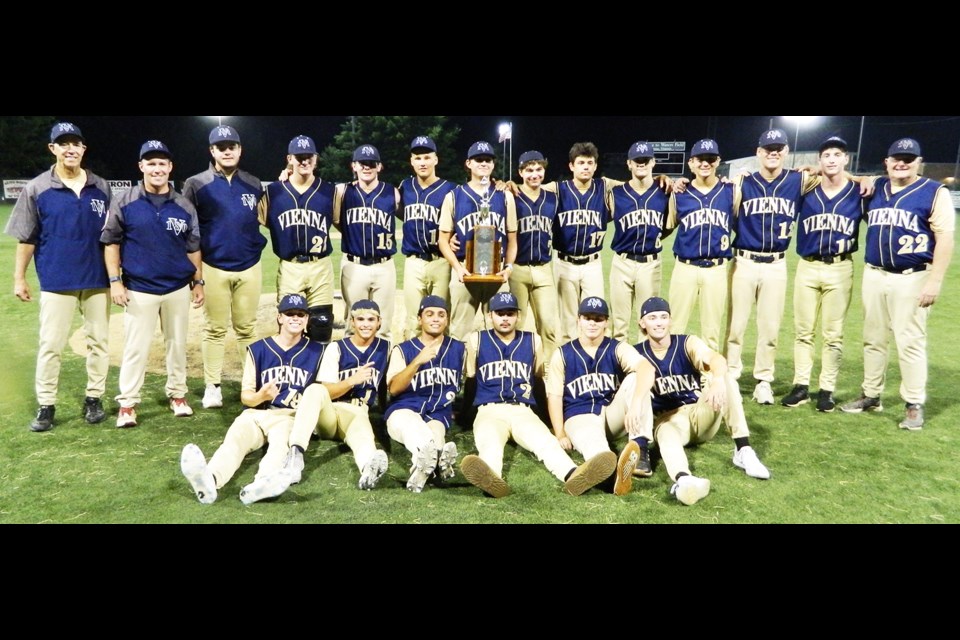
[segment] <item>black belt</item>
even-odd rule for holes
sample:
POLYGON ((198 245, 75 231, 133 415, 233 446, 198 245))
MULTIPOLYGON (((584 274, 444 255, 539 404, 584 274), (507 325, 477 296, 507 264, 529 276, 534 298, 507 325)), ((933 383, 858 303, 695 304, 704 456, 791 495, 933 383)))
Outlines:
POLYGON ((518 262, 515 264, 518 266, 533 267, 537 267, 546 265, 550 263, 549 261, 541 261, 539 262, 528 262, 524 263, 518 262))
POLYGON ((616 254, 624 260, 628 260, 644 264, 653 262, 659 259, 659 254, 645 254, 647 255, 629 253, 624 253, 616 254))
POLYGON ((746 258, 756 263, 771 264, 784 259, 787 255, 784 253, 758 253, 750 251, 736 249, 736 255, 740 257, 746 258))
POLYGON ((830 265, 853 259, 851 253, 846 253, 837 255, 829 256, 816 255, 803 257, 803 260, 809 262, 819 262, 830 265))
POLYGON ((710 268, 723 265, 729 260, 728 258, 706 259, 698 259, 690 260, 677 257, 677 260, 682 263, 703 268, 710 268))
POLYGON ((479 405, 478 409, 479 408, 490 406, 499 406, 503 405, 518 406, 522 406, 527 404, 519 401, 499 401, 497 402, 493 402, 479 405))
POLYGON ((574 265, 585 265, 594 262, 600 258, 600 254, 598 253, 588 256, 575 256, 567 254, 563 252, 558 252, 558 257, 564 261, 574 265))
POLYGON ((881 267, 869 264, 866 265, 867 267, 888 273, 903 275, 908 275, 919 272, 924 272, 928 270, 933 266, 929 263, 915 267, 904 269, 885 267, 881 267))
POLYGON ((364 258, 347 254, 342 255, 346 261, 365 266, 370 266, 382 264, 390 260, 390 257, 376 258, 364 258))
POLYGON ((430 253, 417 254, 415 253, 403 254, 409 258, 417 258, 422 260, 428 262, 441 258, 442 256, 436 254, 430 253))
POLYGON ((323 258, 322 256, 312 255, 299 255, 291 258, 289 261, 297 263, 307 263, 322 260, 323 258))

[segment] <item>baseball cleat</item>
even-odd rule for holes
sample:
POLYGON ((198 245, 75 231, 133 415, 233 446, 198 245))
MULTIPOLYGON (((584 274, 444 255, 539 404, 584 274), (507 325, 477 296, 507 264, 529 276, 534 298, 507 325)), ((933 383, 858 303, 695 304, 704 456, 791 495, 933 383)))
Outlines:
POLYGON ((619 457, 616 469, 616 482, 614 488, 614 495, 623 497, 629 494, 632 489, 633 473, 639 462, 641 453, 639 445, 635 442, 631 440, 627 444, 619 457))
POLYGON ((37 414, 30 426, 30 430, 33 432, 44 432, 49 431, 54 427, 55 407, 53 406, 41 406, 38 410, 37 414))
POLYGON ((120 407, 116 424, 117 428, 131 428, 137 426, 137 415, 135 407, 120 407))
POLYGON ((305 467, 303 454, 297 447, 291 446, 284 463, 283 468, 288 472, 291 477, 291 485, 299 484, 302 479, 302 473, 305 467))
POLYGON ((770 479, 770 472, 760 461, 752 447, 747 446, 735 452, 733 456, 733 464, 737 467, 743 469, 749 477, 764 480, 770 479))
POLYGON ((458 451, 455 443, 449 442, 444 445, 440 453, 438 462, 439 476, 442 480, 449 480, 455 477, 456 473, 455 466, 458 455, 458 451))
POLYGON ((919 431, 923 429, 924 421, 924 410, 923 405, 917 404, 906 404, 905 419, 899 425, 899 429, 914 431, 919 431))
POLYGON ((785 407, 791 408, 795 408, 810 402, 809 389, 808 385, 795 385, 791 392, 781 400, 781 404, 785 407))
POLYGON ((564 484, 564 491, 571 496, 579 496, 612 476, 617 471, 617 455, 610 450, 596 455, 579 466, 564 484))
POLYGON ((883 407, 880 398, 871 398, 862 394, 859 398, 841 406, 841 412, 852 414, 858 414, 866 411, 883 412, 883 407))
POLYGON ((202 400, 202 407, 206 409, 223 408, 223 401, 222 388, 211 384, 206 387, 204 396, 202 400))
POLYGON ((218 496, 215 479, 209 470, 203 452, 194 444, 188 444, 183 450, 181 456, 181 471, 195 492, 197 499, 203 504, 211 504, 215 502, 218 496))
POLYGON ((510 495, 511 490, 508 484, 489 467, 478 455, 468 455, 463 458, 460 467, 462 475, 472 484, 494 498, 499 499, 510 495))
POLYGON ((433 474, 438 462, 439 451, 433 440, 429 440, 418 452, 414 458, 406 488, 413 493, 421 493, 429 477, 433 474))
POLYGON ((825 413, 832 413, 836 407, 836 402, 831 391, 820 390, 818 393, 817 406, 817 411, 825 413))
POLYGON ((381 450, 377 450, 364 467, 359 483, 359 489, 368 491, 374 489, 388 469, 388 459, 386 453, 381 450))
POLYGON ((188 404, 185 398, 172 398, 170 402, 170 407, 176 417, 189 417, 194 415, 193 409, 188 404))
POLYGON ((765 381, 762 381, 757 384, 752 398, 760 405, 773 405, 775 401, 772 389, 770 383, 765 381))
POLYGON ((260 501, 278 497, 288 490, 291 484, 291 476, 288 470, 282 469, 265 477, 255 479, 254 482, 244 487, 240 494, 240 500, 245 505, 250 505, 260 501))
POLYGON ((85 421, 89 424, 98 424, 104 421, 106 417, 106 415, 100 398, 85 397, 83 412, 85 421))
POLYGON ((688 475, 680 477, 671 490, 671 494, 675 496, 681 503, 687 506, 692 506, 707 496, 710 490, 710 480, 688 475))

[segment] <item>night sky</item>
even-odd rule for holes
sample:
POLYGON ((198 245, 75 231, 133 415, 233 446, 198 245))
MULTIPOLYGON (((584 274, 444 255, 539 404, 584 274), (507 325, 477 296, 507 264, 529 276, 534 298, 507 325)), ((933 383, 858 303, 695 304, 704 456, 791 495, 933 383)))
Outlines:
MULTIPOLYGON (((593 141, 603 154, 624 153, 634 141, 683 141, 689 146, 704 136, 717 139, 725 160, 754 155, 760 135, 769 127, 771 120, 794 140, 797 127, 780 116, 449 116, 463 130, 455 149, 463 154, 472 142, 483 139, 497 145, 497 132, 500 122, 514 123, 513 158, 530 149, 540 150, 552 161, 548 179, 566 178, 566 155, 573 142, 593 141)), ((217 123, 216 116, 55 116, 80 126, 89 144, 88 159, 104 167, 108 179, 138 179, 137 154, 143 141, 155 138, 165 141, 175 155, 175 180, 180 181, 208 167, 207 134, 217 123)), ((243 167, 265 180, 273 179, 282 166, 288 141, 300 133, 311 136, 321 148, 328 144, 349 116, 223 116, 223 122, 238 128, 244 145, 243 167)), ((956 162, 960 137, 960 116, 866 116, 862 163, 875 166, 882 160, 891 142, 903 136, 915 137, 922 145, 926 162, 956 162)), ((819 116, 817 122, 800 129, 799 150, 810 151, 831 134, 843 136, 855 151, 860 132, 861 116, 819 116)))

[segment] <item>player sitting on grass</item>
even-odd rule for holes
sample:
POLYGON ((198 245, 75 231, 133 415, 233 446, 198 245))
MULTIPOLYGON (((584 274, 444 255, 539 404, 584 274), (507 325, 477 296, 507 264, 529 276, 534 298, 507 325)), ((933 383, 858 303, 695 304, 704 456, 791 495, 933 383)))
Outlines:
POLYGON ((301 295, 286 295, 278 306, 279 335, 252 343, 248 349, 242 380, 241 401, 248 408, 231 425, 222 444, 208 464, 198 445, 188 444, 181 454, 181 471, 193 488, 199 501, 206 505, 216 501, 219 492, 232 478, 247 455, 267 446, 267 451, 260 463, 254 482, 243 489, 239 499, 247 505, 284 494, 294 479, 285 465, 289 449, 288 443, 294 423, 294 415, 304 389, 315 382, 325 346, 306 337, 309 311, 306 298, 301 295))

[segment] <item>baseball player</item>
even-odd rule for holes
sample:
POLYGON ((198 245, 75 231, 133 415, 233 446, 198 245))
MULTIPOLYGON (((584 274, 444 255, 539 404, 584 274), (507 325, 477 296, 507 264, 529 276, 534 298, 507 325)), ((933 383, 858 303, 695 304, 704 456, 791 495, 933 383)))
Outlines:
POLYGON ((396 217, 399 210, 400 194, 396 187, 378 180, 383 167, 378 149, 366 143, 354 150, 352 168, 357 178, 357 182, 337 185, 333 222, 342 233, 341 288, 346 309, 350 310, 354 301, 366 299, 376 300, 382 312, 382 325, 379 332, 380 337, 388 339, 391 334, 396 292, 396 265, 392 257, 396 254, 396 217))
POLYGON ((125 309, 124 318, 125 342, 119 377, 119 394, 116 399, 120 406, 116 426, 123 429, 137 426, 136 409, 140 402, 151 342, 159 319, 165 343, 167 373, 166 394, 170 401, 170 407, 176 417, 187 417, 194 414, 186 399, 187 389, 186 347, 191 298, 195 309, 202 307, 205 298, 197 212, 189 201, 170 187, 169 180, 174 167, 172 153, 162 141, 150 140, 141 146, 139 165, 144 181, 113 201, 101 236, 112 301, 125 309))
POLYGON ((384 415, 390 437, 404 446, 412 455, 411 473, 406 486, 410 492, 421 493, 428 479, 439 469, 439 479, 444 480, 454 478, 458 452, 455 443, 446 441, 446 433, 452 422, 452 405, 461 388, 465 362, 465 343, 445 336, 449 322, 448 302, 436 296, 426 296, 419 306, 420 336, 400 344, 392 350, 386 381, 393 400, 384 415))
POLYGON ((87 424, 98 424, 106 418, 102 403, 109 366, 109 286, 99 238, 111 200, 111 190, 107 182, 81 165, 87 148, 81 130, 70 122, 60 122, 52 127, 48 148, 56 160, 51 170, 30 181, 21 193, 4 231, 18 241, 14 270, 14 295, 23 302, 33 302, 33 297, 26 276, 27 267, 33 258, 40 285, 39 345, 35 378, 35 388, 39 409, 29 428, 34 432, 48 432, 54 425, 62 356, 77 307, 81 312, 88 349, 86 362, 87 380, 83 414, 87 424))
POLYGON ((310 322, 307 333, 315 341, 330 343, 333 331, 334 268, 331 256, 333 250, 329 234, 333 225, 335 190, 333 185, 315 176, 317 161, 317 149, 313 139, 300 134, 288 144, 287 162, 294 165, 295 171, 288 179, 272 183, 267 189, 258 207, 259 222, 269 229, 274 253, 280 258, 277 280, 278 299, 289 294, 305 294, 310 306, 310 322))
POLYGON ((577 497, 610 477, 616 466, 616 454, 608 451, 597 454, 578 468, 548 428, 534 413, 535 399, 534 386, 543 383, 542 341, 538 335, 517 330, 520 318, 519 302, 513 294, 501 291, 490 300, 489 305, 493 329, 471 334, 467 341, 466 377, 476 380, 474 405, 479 407, 473 429, 478 455, 467 455, 461 463, 461 471, 470 482, 496 499, 510 494, 510 488, 502 477, 504 447, 511 438, 521 447, 533 453, 564 485, 564 492, 577 497))
POLYGON ((294 416, 303 393, 316 380, 325 346, 305 336, 309 321, 308 306, 305 296, 296 294, 283 296, 278 306, 279 335, 254 342, 247 348, 242 381, 241 400, 246 409, 231 425, 221 445, 208 463, 198 445, 188 444, 181 453, 181 470, 202 504, 212 504, 217 500, 218 492, 232 479, 247 455, 267 446, 254 481, 242 489, 239 497, 245 505, 282 495, 294 481, 290 471, 285 466, 288 453, 288 441, 294 425, 294 416))
POLYGON ((757 152, 761 170, 749 176, 739 178, 742 197, 735 220, 734 259, 731 275, 729 317, 726 352, 731 373, 738 380, 743 369, 742 358, 743 340, 754 304, 762 311, 757 313, 758 340, 753 375, 757 382, 753 397, 759 404, 770 405, 775 403, 771 384, 774 380, 776 353, 786 297, 787 279, 786 253, 789 249, 802 195, 816 186, 819 178, 805 171, 784 169, 789 150, 787 134, 779 129, 773 129, 760 136, 757 152))
POLYGON ((552 243, 558 205, 557 194, 540 189, 549 163, 539 151, 527 151, 519 157, 519 172, 523 182, 515 195, 518 229, 517 241, 518 247, 516 261, 510 281, 510 290, 516 297, 521 308, 531 308, 538 333, 543 343, 544 361, 548 363, 557 347, 559 326, 557 290, 552 261, 552 243))
MULTIPOLYGON (((649 399, 637 392, 635 374, 642 361, 637 351, 625 343, 606 337, 609 317, 609 307, 602 298, 590 297, 581 302, 578 317, 580 337, 560 347, 553 356, 546 379, 549 414, 554 433, 564 450, 576 449, 586 461, 611 451, 607 437, 615 440, 626 432, 635 433, 640 430, 644 399, 649 405, 649 399)), ((636 470, 647 475, 653 474, 648 459, 634 462, 636 470)), ((634 468, 625 469, 626 475, 633 475, 634 468)), ((652 440, 652 431, 647 437, 652 440)))
POLYGON ((848 163, 847 144, 842 138, 830 137, 819 146, 820 185, 803 197, 797 220, 797 252, 801 259, 797 267, 794 286, 795 366, 794 389, 780 401, 785 407, 797 407, 810 401, 809 386, 813 368, 816 325, 820 322, 823 342, 822 364, 816 410, 831 413, 836 405, 833 397, 842 363, 844 326, 852 297, 854 271, 853 257, 858 249, 860 223, 865 211, 865 200, 861 197, 860 186, 845 176, 848 163))
POLYGON ((891 331, 898 350, 901 376, 900 394, 906 404, 905 417, 899 425, 901 429, 916 431, 923 429, 928 370, 927 351, 927 320, 931 307, 938 301, 954 249, 955 214, 948 191, 941 183, 919 175, 923 160, 920 145, 915 139, 905 138, 892 143, 885 160, 887 176, 877 181, 876 190, 868 205, 865 255, 867 267, 863 279, 864 325, 864 379, 861 398, 841 406, 844 412, 881 411, 888 356, 888 341, 891 331))
POLYGON ((472 331, 480 308, 499 290, 507 290, 517 252, 517 219, 515 199, 512 193, 494 189, 491 184, 491 176, 495 168, 494 150, 490 143, 480 141, 473 144, 468 151, 466 166, 471 178, 467 184, 456 187, 445 199, 441 211, 439 249, 452 268, 450 290, 452 310, 450 334, 459 341, 472 331), (471 275, 465 265, 468 243, 474 238, 474 227, 485 222, 497 228, 496 236, 501 250, 502 269, 497 275, 502 278, 502 284, 465 283, 464 277, 471 275), (454 236, 458 244, 456 250, 450 243, 454 236))
POLYGON ((402 182, 399 190, 401 198, 403 223, 402 232, 403 238, 401 250, 405 257, 404 272, 404 297, 407 316, 405 326, 404 341, 414 338, 420 325, 416 312, 423 297, 431 294, 448 300, 451 271, 449 263, 443 258, 439 248, 439 223, 441 207, 446 196, 457 186, 453 183, 438 177, 435 171, 439 161, 435 142, 430 137, 420 136, 411 142, 411 164, 415 175, 402 182))
POLYGON ((381 310, 373 300, 358 300, 350 307, 350 320, 353 330, 350 336, 327 346, 316 383, 306 388, 299 406, 290 438, 290 454, 288 461, 294 484, 299 483, 304 466, 303 456, 315 431, 323 439, 344 442, 351 450, 360 473, 359 488, 363 490, 373 490, 389 467, 386 453, 376 448, 374 433, 368 410, 377 401, 379 388, 383 381, 391 349, 389 342, 377 337, 381 322, 381 310))
POLYGON ((731 431, 736 446, 732 463, 751 477, 763 480, 770 479, 770 472, 760 461, 750 444, 748 428, 737 381, 729 374, 725 359, 696 336, 672 334, 670 305, 662 298, 650 298, 641 306, 640 331, 647 339, 635 347, 644 359, 637 373, 637 390, 647 401, 643 403, 644 413, 639 431, 630 431, 631 439, 618 461, 618 478, 625 477, 629 482, 618 486, 618 496, 630 492, 630 466, 648 442, 647 434, 652 431, 669 476, 675 482, 671 492, 683 505, 691 506, 708 495, 711 481, 691 475, 684 447, 711 441, 718 431, 722 419, 731 431), (706 387, 700 387, 703 379, 710 380, 706 387))
POLYGON ((662 279, 662 264, 661 259, 663 230, 669 207, 669 196, 666 188, 654 182, 655 156, 652 145, 639 140, 629 148, 627 165, 632 175, 630 182, 612 189, 614 234, 612 245, 614 256, 611 266, 611 310, 613 314, 613 338, 623 341, 628 340, 634 310, 647 298, 660 295, 662 279))
POLYGON ((555 264, 558 294, 560 304, 561 342, 565 343, 578 338, 577 311, 581 301, 589 297, 605 298, 605 285, 601 255, 612 209, 612 189, 624 183, 610 179, 594 177, 599 165, 599 151, 593 143, 575 143, 569 153, 569 168, 573 175, 571 180, 545 185, 544 189, 555 191, 559 199, 557 222, 553 239, 559 260, 555 264))
POLYGON ((205 322, 202 343, 205 389, 202 406, 207 409, 223 407, 221 386, 224 357, 224 341, 228 327, 232 325, 241 358, 249 345, 254 341, 257 316, 262 287, 261 253, 267 242, 260 230, 257 207, 263 196, 262 184, 259 178, 239 169, 242 150, 239 134, 233 127, 224 125, 213 128, 208 137, 212 163, 208 170, 186 179, 182 193, 196 208, 200 226, 201 250, 203 256, 206 301, 204 306, 205 322))
POLYGON ((677 333, 685 332, 695 307, 699 301, 700 313, 700 334, 712 350, 720 352, 724 318, 727 307, 728 275, 726 266, 732 258, 731 237, 732 221, 740 203, 740 190, 737 184, 721 182, 716 173, 721 159, 719 145, 713 139, 703 139, 694 144, 688 166, 694 177, 686 189, 671 195, 666 231, 678 233, 673 243, 676 262, 670 284, 670 298, 674 304, 673 326, 677 333))

